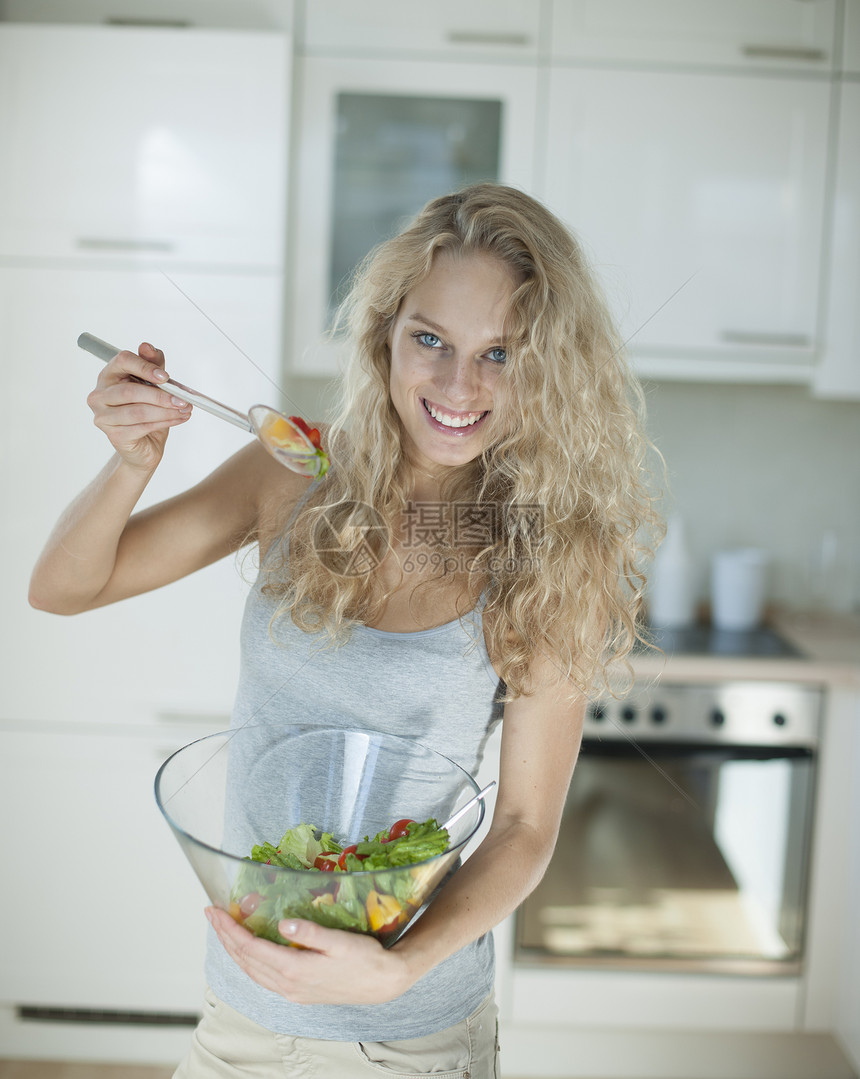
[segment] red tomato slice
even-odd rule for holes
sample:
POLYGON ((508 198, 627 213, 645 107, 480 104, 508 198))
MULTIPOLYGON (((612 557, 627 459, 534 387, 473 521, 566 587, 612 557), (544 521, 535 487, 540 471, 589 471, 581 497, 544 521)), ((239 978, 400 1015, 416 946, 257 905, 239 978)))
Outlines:
POLYGON ((408 825, 416 823, 413 819, 401 819, 394 823, 389 830, 388 840, 391 841, 401 838, 408 834, 408 825))
POLYGON ((247 918, 254 912, 262 901, 263 897, 257 892, 253 892, 243 897, 239 904, 239 908, 242 918, 247 918))
POLYGON ((346 855, 350 853, 356 854, 355 853, 357 849, 357 845, 353 845, 346 847, 338 859, 338 865, 341 869, 345 869, 345 863, 346 855))
POLYGON ((336 861, 333 857, 325 855, 319 855, 314 861, 314 867, 324 872, 330 872, 334 871, 336 865, 336 861))
POLYGON ((338 866, 344 870, 346 869, 345 862, 347 854, 354 853, 359 860, 364 860, 367 856, 357 854, 357 845, 352 845, 345 848, 343 852, 338 859, 338 866))
POLYGON ((321 437, 318 429, 310 427, 305 420, 297 416, 290 416, 289 419, 311 442, 315 449, 319 449, 321 444, 321 437))
POLYGON ((305 420, 297 416, 289 416, 287 419, 302 431, 306 436, 310 437, 310 429, 305 420))

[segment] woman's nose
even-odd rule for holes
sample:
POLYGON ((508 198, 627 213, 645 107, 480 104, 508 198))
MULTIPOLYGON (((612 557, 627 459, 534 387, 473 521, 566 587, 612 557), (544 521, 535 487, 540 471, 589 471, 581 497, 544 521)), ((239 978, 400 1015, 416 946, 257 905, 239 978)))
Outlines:
POLYGON ((459 356, 454 355, 450 360, 443 375, 443 388, 452 404, 472 404, 479 389, 479 380, 477 372, 477 365, 473 362, 471 357, 459 356))

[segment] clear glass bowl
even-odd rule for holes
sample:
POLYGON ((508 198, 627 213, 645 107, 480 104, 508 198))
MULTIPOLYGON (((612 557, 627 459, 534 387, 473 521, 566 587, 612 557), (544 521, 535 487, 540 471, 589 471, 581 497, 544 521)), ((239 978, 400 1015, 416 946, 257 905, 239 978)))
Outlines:
POLYGON ((446 875, 483 822, 484 802, 480 801, 452 827, 447 851, 418 864, 373 872, 325 872, 292 869, 250 861, 251 848, 266 841, 276 844, 287 830, 305 822, 331 834, 340 844, 354 843, 383 830, 402 818, 443 822, 480 790, 470 775, 450 759, 414 741, 373 732, 267 725, 244 727, 204 737, 179 750, 163 763, 154 782, 157 803, 210 899, 256 935, 284 944, 276 925, 284 917, 304 917, 325 925, 337 925, 347 909, 357 923, 343 927, 371 934, 387 945, 398 938, 446 875))

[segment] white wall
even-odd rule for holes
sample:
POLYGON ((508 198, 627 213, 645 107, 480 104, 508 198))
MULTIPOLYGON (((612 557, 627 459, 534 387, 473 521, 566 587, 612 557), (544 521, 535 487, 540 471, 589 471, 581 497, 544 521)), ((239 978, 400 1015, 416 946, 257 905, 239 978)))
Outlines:
POLYGON ((816 400, 802 387, 663 383, 646 383, 651 436, 666 457, 672 493, 668 501, 687 521, 690 543, 697 563, 699 598, 707 598, 709 557, 718 548, 737 544, 761 546, 773 553, 770 599, 800 607, 821 605, 836 610, 860 610, 860 404, 816 400), (835 558, 828 564, 828 549, 835 547, 835 558))

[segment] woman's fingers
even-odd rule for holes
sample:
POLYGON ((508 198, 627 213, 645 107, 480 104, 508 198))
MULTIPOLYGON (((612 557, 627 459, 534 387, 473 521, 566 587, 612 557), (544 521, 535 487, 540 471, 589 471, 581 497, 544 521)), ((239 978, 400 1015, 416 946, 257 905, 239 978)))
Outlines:
POLYGON ((257 938, 225 912, 215 908, 207 908, 207 915, 227 953, 246 974, 261 985, 296 1003, 364 1004, 385 1002, 409 988, 408 973, 399 957, 386 950, 371 936, 327 928, 298 918, 279 922, 279 932, 296 947, 290 947, 257 938))
POLYGON ((138 422, 158 419, 151 410, 189 411, 191 406, 178 397, 172 396, 168 389, 162 389, 126 379, 122 381, 112 383, 96 391, 96 404, 109 409, 122 410, 128 413, 128 417, 118 422, 138 422), (144 409, 150 410, 146 417, 141 414, 144 409))
POLYGON ((164 357, 162 352, 149 346, 142 345, 143 355, 126 350, 120 351, 104 366, 96 383, 102 385, 109 385, 122 380, 135 379, 155 385, 167 381, 168 375, 164 367, 164 357))
POLYGON ((158 385, 167 381, 163 353, 145 341, 140 347, 139 354, 124 349, 111 359, 100 372, 95 389, 88 395, 87 402, 93 413, 95 425, 104 432, 114 447, 129 464, 148 469, 154 468, 160 459, 168 429, 187 421, 193 411, 190 405, 158 385))
POLYGON ((155 383, 166 381, 169 376, 166 371, 164 353, 147 342, 142 342, 137 354, 128 351, 119 353, 117 358, 122 356, 126 363, 131 365, 133 375, 155 383))
POLYGON ((168 376, 164 368, 164 357, 162 352, 145 343, 140 346, 144 356, 125 350, 120 352, 107 364, 100 374, 95 388, 88 398, 88 403, 98 419, 100 413, 108 409, 122 410, 122 414, 113 412, 109 423, 126 426, 175 419, 176 410, 184 414, 190 413, 190 405, 169 393, 169 387, 160 390, 157 383, 166 381, 168 376))

